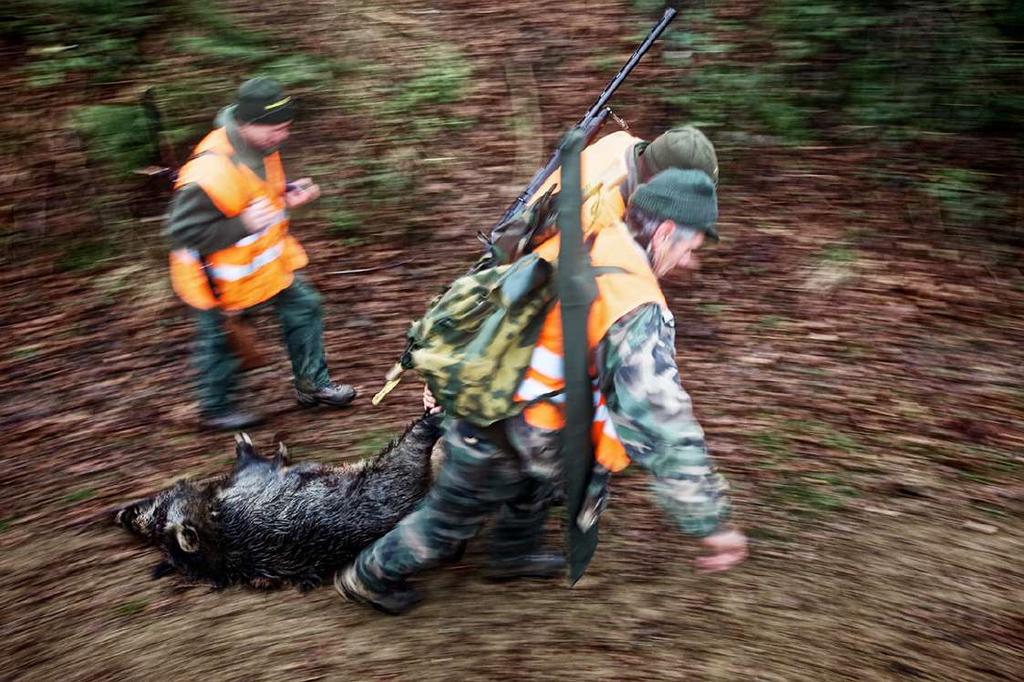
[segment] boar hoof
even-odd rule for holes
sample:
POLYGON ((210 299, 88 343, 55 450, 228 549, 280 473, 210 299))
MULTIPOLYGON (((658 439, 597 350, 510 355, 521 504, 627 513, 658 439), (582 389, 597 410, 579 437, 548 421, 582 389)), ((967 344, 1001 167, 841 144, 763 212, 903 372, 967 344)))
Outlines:
POLYGON ((291 461, 290 455, 283 441, 278 443, 278 449, 274 458, 274 465, 283 465, 285 466, 290 465, 291 461))

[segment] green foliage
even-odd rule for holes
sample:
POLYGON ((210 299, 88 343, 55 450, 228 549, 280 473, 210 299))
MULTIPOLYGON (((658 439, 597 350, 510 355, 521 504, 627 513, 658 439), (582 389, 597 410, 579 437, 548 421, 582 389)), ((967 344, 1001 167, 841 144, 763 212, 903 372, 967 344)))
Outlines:
MULTIPOLYGON (((704 126, 737 128, 773 134, 794 142, 812 138, 815 129, 845 127, 873 137, 910 140, 930 132, 963 132, 1011 128, 1024 112, 1024 92, 1019 75, 1024 67, 1024 52, 1020 43, 1024 11, 1011 0, 969 0, 867 3, 862 0, 773 0, 742 27, 687 12, 685 26, 677 26, 665 36, 666 60, 679 66, 683 79, 660 87, 661 98, 704 126), (731 42, 737 34, 748 37, 741 45, 731 42), (728 38, 717 37, 728 30, 728 38)), ((635 2, 639 9, 650 10, 655 3, 635 2)))
POLYGON ((1007 200, 1005 196, 989 191, 986 186, 988 179, 986 175, 967 169, 951 168, 940 170, 918 186, 921 190, 936 201, 942 213, 943 220, 947 226, 958 227, 971 227, 990 222, 1000 218, 1006 208, 1007 200))
POLYGON ((788 536, 777 530, 755 526, 751 526, 746 531, 748 536, 751 540, 765 542, 781 542, 786 540, 788 536))
POLYGON ((270 50, 244 32, 240 32, 230 35, 195 35, 182 37, 175 42, 176 48, 182 53, 188 55, 238 63, 257 63, 268 60, 272 54, 270 50))
POLYGON ((64 500, 69 503, 77 503, 91 499, 96 496, 96 491, 92 489, 86 488, 70 492, 66 496, 65 494, 64 500))
POLYGON ((133 616, 143 612, 149 604, 146 600, 139 599, 137 600, 130 600, 119 605, 116 610, 121 616, 133 616))
POLYGON ((386 103, 383 109, 385 115, 405 117, 427 105, 436 105, 451 104, 460 100, 465 91, 472 69, 463 56, 452 48, 445 46, 438 49, 424 66, 420 67, 412 78, 399 85, 397 94, 386 103))
POLYGON ((753 440, 754 450, 766 453, 771 456, 770 463, 776 460, 785 460, 791 458, 793 454, 789 439, 781 434, 771 431, 763 431, 753 436, 753 440))
POLYGON ((341 207, 333 209, 328 217, 329 226, 328 229, 332 235, 345 238, 351 237, 354 233, 358 232, 364 221, 360 214, 352 210, 341 207))
POLYGON ((117 255, 117 251, 112 242, 106 239, 97 239, 93 238, 73 243, 67 247, 59 259, 57 265, 59 269, 66 271, 88 271, 100 266, 117 255))
POLYGON ((846 506, 845 496, 849 496, 849 491, 838 494, 820 485, 797 482, 790 482, 778 486, 774 492, 775 498, 781 503, 799 513, 808 514, 840 510, 846 506))
POLYGON ((822 261, 830 263, 843 264, 851 263, 857 260, 855 252, 847 247, 839 245, 833 245, 825 248, 822 252, 821 257, 822 261))
POLYGON ((722 303, 708 302, 702 302, 697 305, 698 309, 707 315, 714 316, 719 314, 726 310, 726 306, 722 303))
POLYGON ((242 65, 246 66, 245 77, 261 76, 274 78, 286 88, 291 89, 333 82, 339 73, 351 67, 345 63, 332 61, 304 53, 283 53, 276 46, 272 36, 261 32, 234 28, 227 30, 218 28, 212 32, 181 37, 174 42, 179 52, 215 63, 242 65))
POLYGON ((9 357, 16 360, 24 360, 33 358, 39 356, 43 347, 38 344, 29 344, 14 348, 8 351, 9 357))
POLYGON ((356 163, 363 171, 360 177, 350 183, 349 187, 372 198, 376 203, 391 204, 402 201, 402 196, 412 191, 415 185, 413 170, 414 159, 405 150, 396 149, 385 153, 382 158, 372 157, 357 159, 356 163))
POLYGON ((293 54, 271 60, 263 65, 257 75, 274 78, 286 89, 306 87, 324 83, 331 83, 339 74, 339 69, 337 64, 305 54, 293 54))
POLYGON ((0 34, 28 43, 31 59, 25 69, 30 84, 36 87, 46 87, 61 83, 71 74, 82 73, 99 82, 115 81, 126 69, 140 62, 137 44, 140 37, 163 21, 176 3, 157 0, 14 0, 13 11, 0 18, 0 34))
POLYGON ((411 78, 397 84, 386 97, 378 112, 379 116, 390 125, 401 125, 406 131, 406 140, 427 141, 446 129, 459 129, 472 124, 469 120, 448 115, 444 108, 461 100, 467 90, 472 69, 461 53, 446 44, 435 49, 423 66, 419 67, 411 78))
POLYGON ((153 162, 156 153, 151 141, 144 112, 139 105, 124 105, 102 104, 79 108, 73 115, 72 124, 88 143, 90 154, 95 160, 108 164, 118 172, 127 173, 153 162))

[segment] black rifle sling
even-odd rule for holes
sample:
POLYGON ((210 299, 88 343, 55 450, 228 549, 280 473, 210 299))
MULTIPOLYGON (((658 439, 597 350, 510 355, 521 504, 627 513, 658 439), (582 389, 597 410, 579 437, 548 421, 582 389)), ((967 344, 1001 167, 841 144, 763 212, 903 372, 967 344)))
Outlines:
POLYGON ((563 186, 558 205, 558 225, 561 236, 558 264, 557 282, 563 327, 566 406, 566 423, 561 434, 561 450, 566 486, 568 558, 571 582, 575 583, 583 574, 596 548, 598 536, 596 524, 583 531, 576 521, 584 502, 594 460, 591 430, 594 409, 588 364, 587 322, 591 305, 596 296, 596 284, 588 252, 584 244, 581 219, 582 201, 580 155, 585 141, 583 132, 575 127, 564 139, 560 148, 563 186))

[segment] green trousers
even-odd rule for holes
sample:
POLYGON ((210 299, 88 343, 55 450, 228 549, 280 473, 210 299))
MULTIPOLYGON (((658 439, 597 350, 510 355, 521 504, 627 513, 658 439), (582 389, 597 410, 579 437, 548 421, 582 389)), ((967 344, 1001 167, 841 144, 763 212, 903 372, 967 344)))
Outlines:
MULTIPOLYGON (((315 288, 295 277, 291 285, 255 309, 272 307, 279 319, 297 387, 307 390, 315 390, 330 383, 323 344, 323 326, 320 296, 315 288)), ((233 398, 240 362, 230 347, 224 327, 224 314, 218 310, 197 312, 197 333, 195 353, 195 362, 198 373, 197 385, 201 410, 205 414, 211 416, 225 413, 233 408, 233 398)))
POLYGON ((502 424, 484 431, 464 421, 455 420, 449 424, 444 437, 445 458, 435 481, 421 505, 386 535, 361 552, 355 563, 358 576, 374 591, 387 591, 403 585, 406 579, 414 574, 442 563, 460 550, 464 542, 474 537, 489 516, 496 515, 490 536, 490 559, 498 564, 536 551, 541 543, 550 497, 550 486, 526 472, 519 457, 498 432, 502 424))

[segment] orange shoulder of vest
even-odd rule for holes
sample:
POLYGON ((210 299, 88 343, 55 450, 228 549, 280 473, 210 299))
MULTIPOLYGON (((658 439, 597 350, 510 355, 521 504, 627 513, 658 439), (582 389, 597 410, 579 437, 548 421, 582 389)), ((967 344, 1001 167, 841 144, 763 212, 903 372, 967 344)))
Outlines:
POLYGON ((176 185, 180 187, 190 183, 198 184, 209 197, 216 207, 227 217, 234 217, 244 209, 248 201, 244 180, 240 177, 240 171, 228 157, 217 154, 205 154, 195 157, 185 164, 180 173, 176 185))
POLYGON ((616 160, 619 155, 623 155, 625 151, 643 140, 632 135, 626 131, 617 131, 601 138, 585 149, 583 154, 593 156, 595 159, 600 158, 607 161, 616 160))
POLYGON ((210 152, 230 156, 235 153, 225 128, 221 127, 214 130, 204 137, 194 149, 193 154, 196 155, 203 152, 210 152))

